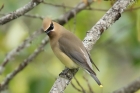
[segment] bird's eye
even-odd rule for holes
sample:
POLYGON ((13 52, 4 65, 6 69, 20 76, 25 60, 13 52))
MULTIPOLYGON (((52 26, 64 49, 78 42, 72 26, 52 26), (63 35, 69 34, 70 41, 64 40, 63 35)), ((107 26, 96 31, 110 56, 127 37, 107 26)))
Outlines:
POLYGON ((50 27, 46 30, 49 31, 49 32, 54 29, 53 22, 51 22, 50 27))

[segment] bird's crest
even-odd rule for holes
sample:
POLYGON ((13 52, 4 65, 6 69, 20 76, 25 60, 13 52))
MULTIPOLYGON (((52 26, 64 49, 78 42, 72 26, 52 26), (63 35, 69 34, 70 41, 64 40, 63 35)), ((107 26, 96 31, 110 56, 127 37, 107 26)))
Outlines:
POLYGON ((50 18, 46 17, 43 21, 43 30, 46 31, 50 26, 52 22, 52 20, 50 18))

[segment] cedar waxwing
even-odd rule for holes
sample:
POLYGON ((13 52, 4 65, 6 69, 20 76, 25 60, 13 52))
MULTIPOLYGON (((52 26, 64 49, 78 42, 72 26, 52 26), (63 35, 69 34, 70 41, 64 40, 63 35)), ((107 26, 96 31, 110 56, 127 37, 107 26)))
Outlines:
POLYGON ((83 44, 81 40, 78 38, 71 32, 66 29, 62 26, 48 18, 45 18, 43 21, 43 27, 44 31, 48 34, 50 40, 50 44, 52 49, 54 53, 58 58, 67 68, 72 69, 81 67, 82 68, 86 70, 94 79, 101 88, 102 86, 102 85, 96 76, 96 74, 93 70, 92 68, 92 64, 94 64, 94 65, 97 69, 99 72, 99 70, 96 65, 93 62, 89 54, 83 44))

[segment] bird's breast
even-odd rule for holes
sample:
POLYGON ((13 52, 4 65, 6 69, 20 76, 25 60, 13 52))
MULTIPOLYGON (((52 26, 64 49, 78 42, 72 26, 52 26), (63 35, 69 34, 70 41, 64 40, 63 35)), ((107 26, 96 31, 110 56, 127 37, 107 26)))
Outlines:
POLYGON ((54 53, 57 57, 67 68, 71 69, 78 68, 78 65, 74 62, 64 53, 58 48, 60 47, 53 47, 53 49, 52 49, 54 53))

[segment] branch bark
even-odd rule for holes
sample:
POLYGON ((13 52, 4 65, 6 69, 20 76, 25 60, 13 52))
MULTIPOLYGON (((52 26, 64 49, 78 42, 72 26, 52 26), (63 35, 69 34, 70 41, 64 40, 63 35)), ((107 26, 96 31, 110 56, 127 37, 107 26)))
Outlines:
POLYGON ((31 10, 43 1, 41 0, 33 0, 29 2, 29 3, 22 7, 11 13, 9 13, 6 15, 0 18, 0 25, 2 25, 15 19, 23 15, 31 10))
MULTIPOLYGON (((135 0, 117 0, 116 2, 106 13, 91 29, 91 30, 88 31, 86 36, 83 41, 83 43, 87 50, 89 51, 91 50, 93 46, 100 37, 103 32, 116 21, 121 17, 121 14, 128 5, 132 4, 135 0)), ((63 76, 59 76, 52 87, 50 91, 50 93, 63 93, 65 89, 70 82, 71 80, 78 70, 76 71, 69 70, 67 74, 63 76)), ((63 22, 64 21, 60 22, 62 24, 63 22)), ((72 13, 74 10, 73 8, 73 10, 72 13)), ((64 16, 63 18, 65 18, 64 16)), ((63 73, 62 71, 61 73, 63 73)))
POLYGON ((126 86, 124 86, 124 87, 117 90, 111 93, 134 93, 138 90, 140 89, 140 77, 134 81, 126 86))

